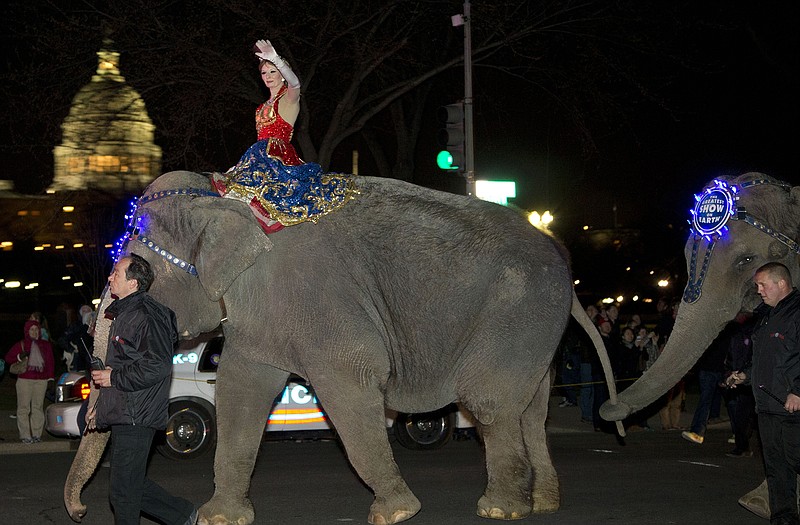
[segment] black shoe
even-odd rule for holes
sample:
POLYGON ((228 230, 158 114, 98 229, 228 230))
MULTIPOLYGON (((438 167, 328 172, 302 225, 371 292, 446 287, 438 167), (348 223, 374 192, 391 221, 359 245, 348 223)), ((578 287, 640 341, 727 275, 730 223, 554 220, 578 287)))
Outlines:
POLYGON ((726 453, 726 456, 730 457, 739 458, 748 457, 752 457, 753 455, 752 451, 748 450, 744 451, 739 451, 741 450, 734 449, 734 450, 728 453, 726 453))

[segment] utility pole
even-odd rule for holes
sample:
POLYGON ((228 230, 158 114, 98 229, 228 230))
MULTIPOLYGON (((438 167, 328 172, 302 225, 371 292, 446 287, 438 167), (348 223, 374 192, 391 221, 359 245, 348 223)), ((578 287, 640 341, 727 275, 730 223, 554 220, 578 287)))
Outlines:
POLYGON ((453 27, 464 25, 464 100, 463 107, 464 115, 464 125, 465 173, 467 195, 475 196, 474 138, 473 111, 472 65, 471 24, 470 0, 465 0, 463 7, 463 14, 451 17, 453 27))

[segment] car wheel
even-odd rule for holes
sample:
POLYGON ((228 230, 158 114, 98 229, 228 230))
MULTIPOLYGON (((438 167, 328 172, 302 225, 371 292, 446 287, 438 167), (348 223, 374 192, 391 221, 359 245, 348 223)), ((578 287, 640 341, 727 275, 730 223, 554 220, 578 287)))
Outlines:
POLYGON ((402 446, 412 450, 430 450, 437 449, 445 445, 452 437, 455 425, 455 413, 450 407, 434 412, 415 414, 398 413, 394 423, 394 433, 397 440, 402 446))
POLYGON ((205 453, 212 445, 215 440, 215 421, 209 410, 202 405, 189 401, 178 401, 169 405, 169 418, 166 429, 164 441, 158 445, 157 449, 163 456, 173 459, 193 459, 205 453))

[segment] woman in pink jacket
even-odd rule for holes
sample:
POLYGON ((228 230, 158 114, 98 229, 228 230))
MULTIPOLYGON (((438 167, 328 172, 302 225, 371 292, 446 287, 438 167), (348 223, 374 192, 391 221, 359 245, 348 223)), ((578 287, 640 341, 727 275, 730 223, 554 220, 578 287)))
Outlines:
POLYGON ((45 420, 43 405, 49 379, 54 379, 54 358, 51 343, 41 339, 41 329, 39 323, 33 320, 28 320, 25 325, 24 332, 24 339, 15 344, 6 355, 5 360, 10 365, 27 357, 27 369, 18 375, 16 384, 17 402, 17 422, 20 439, 24 443, 28 444, 40 442, 45 420))

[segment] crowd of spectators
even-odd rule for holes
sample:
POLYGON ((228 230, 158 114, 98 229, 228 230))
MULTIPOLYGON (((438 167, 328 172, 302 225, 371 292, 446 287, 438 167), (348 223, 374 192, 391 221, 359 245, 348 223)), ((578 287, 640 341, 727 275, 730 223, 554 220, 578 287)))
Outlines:
MULTIPOLYGON (((558 407, 580 406, 580 420, 593 426, 596 431, 612 430, 613 426, 599 417, 599 407, 610 397, 601 363, 590 339, 575 320, 571 318, 559 350, 559 382, 563 398, 558 407)), ((614 304, 604 305, 591 304, 585 310, 596 327, 605 344, 615 379, 617 391, 622 391, 643 374, 653 363, 658 355, 658 335, 643 324, 641 315, 634 314, 621 321, 618 306, 614 304)), ((623 422, 631 430, 649 429, 647 421, 648 414, 644 411, 623 422)))
MULTIPOLYGON (((755 425, 752 395, 747 389, 731 390, 725 388, 725 377, 748 362, 752 356, 749 337, 752 331, 752 320, 747 316, 740 316, 727 327, 709 347, 692 370, 652 405, 634 414, 622 422, 628 431, 652 430, 648 421, 658 413, 661 431, 679 431, 683 438, 696 443, 703 443, 707 425, 726 421, 721 412, 723 402, 729 416, 732 435, 728 441, 736 446, 728 455, 732 457, 751 457, 750 441, 755 425), (685 410, 687 378, 699 388, 699 401, 688 429, 681 422, 681 415, 685 410)), ((679 302, 661 298, 656 305, 657 314, 646 323, 638 312, 621 318, 618 305, 590 304, 585 310, 604 342, 614 375, 617 392, 622 392, 654 365, 670 336, 678 310, 679 302)), ((570 320, 559 349, 557 388, 563 397, 559 407, 580 407, 580 421, 593 425, 595 431, 614 432, 614 426, 599 417, 599 407, 610 397, 602 366, 589 337, 574 319, 570 320)))

